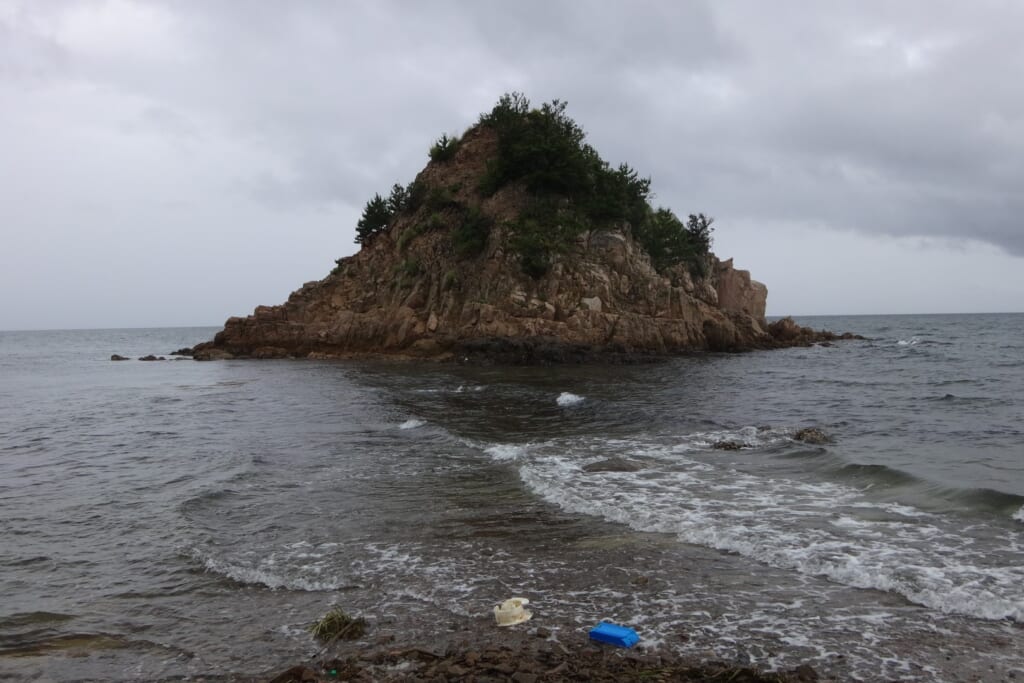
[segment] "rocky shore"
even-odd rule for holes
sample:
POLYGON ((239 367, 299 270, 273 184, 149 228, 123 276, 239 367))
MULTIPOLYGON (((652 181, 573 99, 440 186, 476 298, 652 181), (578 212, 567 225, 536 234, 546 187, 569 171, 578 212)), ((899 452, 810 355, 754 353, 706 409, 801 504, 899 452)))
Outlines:
POLYGON ((458 681, 532 683, 552 681, 666 681, 690 682, 729 681, 735 683, 811 683, 837 679, 820 677, 812 667, 803 664, 789 671, 768 672, 718 661, 699 662, 646 650, 641 646, 628 650, 590 642, 583 632, 563 641, 554 639, 550 631, 542 627, 524 627, 463 639, 442 648, 427 646, 395 646, 388 643, 390 636, 378 637, 375 645, 346 645, 337 647, 337 653, 254 679, 276 683, 320 683, 338 680, 359 681, 458 681))

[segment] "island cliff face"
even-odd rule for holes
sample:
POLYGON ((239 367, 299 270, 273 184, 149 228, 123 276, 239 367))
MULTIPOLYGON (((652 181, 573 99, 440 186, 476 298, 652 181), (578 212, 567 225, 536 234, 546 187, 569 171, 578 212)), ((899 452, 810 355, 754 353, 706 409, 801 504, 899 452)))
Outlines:
POLYGON ((641 357, 701 350, 735 351, 805 344, 836 337, 800 328, 788 320, 768 325, 765 320, 767 288, 728 261, 707 254, 702 277, 696 277, 682 264, 658 272, 626 223, 579 232, 552 260, 546 273, 536 278, 523 272, 520 258, 510 247, 509 227, 525 205, 526 188, 514 182, 483 198, 478 191, 479 181, 496 149, 496 134, 480 125, 465 133, 453 158, 428 164, 415 180, 421 191, 444 191, 444 202, 427 203, 399 215, 355 255, 339 260, 337 269, 322 280, 306 283, 279 306, 259 306, 251 316, 230 318, 214 340, 194 347, 194 357, 201 360, 228 358, 330 358, 380 356, 443 359, 486 358, 511 362, 551 362, 641 357), (466 205, 472 205, 493 225, 479 254, 468 257, 453 247, 452 230, 466 205))

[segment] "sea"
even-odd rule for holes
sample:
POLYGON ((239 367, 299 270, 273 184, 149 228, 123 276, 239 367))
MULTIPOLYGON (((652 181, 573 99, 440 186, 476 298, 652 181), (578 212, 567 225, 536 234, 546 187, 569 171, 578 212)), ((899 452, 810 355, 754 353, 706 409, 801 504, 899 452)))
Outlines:
POLYGON ((217 328, 0 332, 0 680, 184 680, 257 674, 301 663, 320 649, 307 628, 334 605, 368 619, 368 641, 444 643, 446 638, 494 632, 493 605, 511 596, 529 598, 534 619, 514 629, 544 628, 550 639, 569 642, 603 619, 636 628, 644 649, 779 669, 808 663, 824 676, 860 681, 1024 681, 1024 314, 798 317, 800 324, 865 335, 865 341, 741 354, 694 354, 646 364, 521 367, 403 362, 278 360, 250 361, 133 360, 208 340, 217 328), (824 430, 830 442, 812 445, 793 438, 805 426, 824 430))

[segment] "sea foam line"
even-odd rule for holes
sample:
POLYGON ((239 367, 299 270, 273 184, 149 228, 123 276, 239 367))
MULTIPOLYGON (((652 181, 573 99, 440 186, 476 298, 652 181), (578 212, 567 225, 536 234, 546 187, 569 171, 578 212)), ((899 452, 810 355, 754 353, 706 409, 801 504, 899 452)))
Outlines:
POLYGON ((206 556, 198 551, 193 551, 192 555, 201 562, 207 572, 220 575, 243 584, 254 585, 261 585, 272 590, 284 589, 311 592, 335 591, 346 585, 343 581, 307 577, 302 574, 316 574, 320 568, 312 565, 274 567, 276 562, 273 556, 261 561, 257 567, 206 556))
POLYGON ((1024 567, 993 557, 998 548, 986 548, 944 519, 904 506, 874 503, 857 490, 841 484, 765 478, 684 458, 676 453, 667 467, 665 449, 634 444, 630 454, 617 447, 617 453, 647 462, 650 468, 636 472, 583 472, 582 465, 598 459, 593 448, 564 441, 535 445, 517 454, 521 479, 533 493, 569 512, 596 515, 643 532, 674 533, 681 541, 736 553, 779 568, 822 577, 857 588, 870 588, 897 593, 916 603, 939 611, 989 619, 1024 621, 1024 567), (874 510, 885 514, 880 520, 874 510))

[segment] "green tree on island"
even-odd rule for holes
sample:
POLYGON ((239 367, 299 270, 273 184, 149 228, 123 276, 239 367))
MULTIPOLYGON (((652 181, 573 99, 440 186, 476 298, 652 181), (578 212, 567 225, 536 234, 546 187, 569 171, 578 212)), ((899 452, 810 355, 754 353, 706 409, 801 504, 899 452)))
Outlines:
MULTIPOLYGON (((415 211, 423 200, 432 211, 444 211, 453 218, 452 246, 462 258, 473 258, 485 249, 493 223, 480 208, 484 200, 515 183, 527 189, 527 199, 516 217, 503 223, 509 248, 518 255, 523 271, 533 277, 542 277, 559 254, 565 252, 580 234, 588 230, 614 228, 628 230, 649 255, 655 268, 661 271, 681 265, 700 278, 707 274, 713 220, 702 214, 691 214, 685 224, 669 208, 650 206, 650 179, 624 163, 612 168, 585 140, 585 131, 566 114, 567 103, 556 99, 535 109, 521 92, 505 93, 488 114, 481 115, 477 126, 491 129, 497 136, 497 147, 475 189, 476 201, 457 200, 447 188, 394 185, 387 201, 378 194, 367 205, 357 226, 356 243, 364 244, 381 232, 403 211, 415 211)), ((431 163, 446 163, 453 158, 462 139, 444 134, 430 148, 431 163)))

